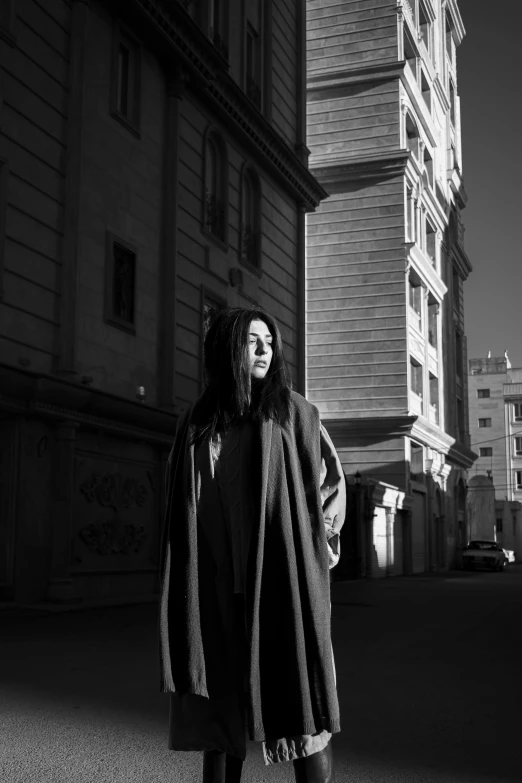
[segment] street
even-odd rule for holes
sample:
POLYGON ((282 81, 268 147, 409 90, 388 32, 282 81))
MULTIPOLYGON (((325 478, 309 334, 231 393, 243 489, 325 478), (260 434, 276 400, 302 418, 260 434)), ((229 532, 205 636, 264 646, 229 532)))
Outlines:
MULTIPOLYGON (((490 783, 522 780, 520 741, 522 617, 522 566, 510 565, 503 574, 457 572, 382 580, 335 583, 332 588, 334 645, 343 731, 333 739, 338 783, 490 783)), ((9 783, 201 783, 200 753, 174 753, 167 750, 168 697, 158 692, 155 605, 142 605, 50 613, 35 609, 5 610, 1 613, 1 688, 0 781, 9 783)), ((260 746, 251 744, 243 776, 245 782, 293 781, 291 764, 264 767, 260 746)))

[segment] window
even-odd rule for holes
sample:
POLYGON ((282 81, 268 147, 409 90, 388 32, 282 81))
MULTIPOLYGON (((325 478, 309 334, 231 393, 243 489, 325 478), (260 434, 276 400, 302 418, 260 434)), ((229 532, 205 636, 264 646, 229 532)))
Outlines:
POLYGON ((427 107, 431 113, 431 91, 429 83, 423 70, 421 70, 421 90, 422 96, 427 107))
POLYGON ((436 266, 436 248, 437 244, 436 235, 436 230, 430 221, 431 220, 426 219, 426 252, 431 262, 434 267, 436 266))
POLYGON ((490 457, 493 455, 493 451, 492 447, 480 447, 479 452, 479 456, 482 457, 490 457))
POLYGON ((423 287, 415 280, 410 277, 409 282, 409 294, 410 314, 412 317, 412 324, 420 331, 422 331, 422 305, 423 287))
POLYGON ((439 382, 437 377, 430 373, 429 376, 430 409, 430 420, 439 425, 439 382))
POLYGON ((426 174, 427 179, 429 186, 433 188, 434 180, 434 170, 433 159, 428 149, 426 147, 424 150, 424 167, 426 174))
POLYGON ((136 252, 132 246, 108 233, 105 281, 105 307, 104 318, 105 322, 135 334, 136 275, 136 252))
POLYGON ((241 262, 258 270, 261 266, 261 236, 260 225, 261 203, 261 194, 259 180, 254 170, 248 167, 244 169, 242 178, 241 227, 241 262))
POLYGON ((466 432, 464 417, 464 403, 462 397, 457 397, 456 404, 457 402, 457 434, 459 440, 464 441, 466 432))
POLYGON ((478 389, 477 392, 477 396, 479 399, 490 398, 490 389, 478 389))
POLYGON ((453 306, 456 311, 460 310, 460 280, 458 272, 456 269, 453 269, 452 278, 452 290, 453 306))
POLYGON ((492 422, 491 418, 479 418, 478 420, 478 424, 479 428, 485 428, 490 427, 492 426, 492 422))
POLYGON ((515 483, 517 491, 522 489, 522 470, 517 470, 519 471, 515 471, 515 483))
POLYGON ((455 367, 457 379, 460 381, 462 379, 463 369, 463 344, 462 337, 459 331, 455 331, 455 367))
POLYGON ((503 530, 503 522, 502 518, 497 518, 496 521, 496 531, 497 533, 501 533, 503 530))
POLYGON ((214 46, 224 59, 228 61, 228 37, 227 33, 228 23, 228 3, 221 0, 208 0, 209 4, 209 32, 210 38, 214 46))
POLYGON ((451 19, 447 13, 446 15, 445 38, 447 56, 451 65, 453 62, 453 45, 452 26, 451 19))
POLYGON ((416 82, 417 80, 417 52, 412 40, 406 28, 404 28, 404 53, 406 64, 409 68, 416 82))
POLYGON ((203 348, 206 335, 211 324, 216 314, 227 306, 226 301, 203 287, 202 289, 202 307, 201 311, 202 315, 201 334, 201 349, 200 354, 201 358, 201 378, 203 381, 204 371, 203 360, 204 352, 203 348))
POLYGON ((455 87, 453 82, 450 78, 449 90, 450 98, 450 119, 454 127, 456 123, 456 102, 455 87))
POLYGON ((205 233, 220 244, 226 245, 227 237, 227 212, 228 172, 226 148, 220 137, 213 131, 208 131, 205 143, 205 192, 203 229, 205 233))
POLYGON ((514 442, 514 452, 516 456, 522 456, 522 437, 515 437, 514 442))
POLYGON ((410 471, 411 477, 413 480, 422 481, 424 477, 424 450, 422 445, 411 440, 411 448, 410 471))
POLYGON ((408 150, 414 157, 418 159, 419 153, 419 133, 417 127, 408 113, 406 116, 406 145, 408 150))
POLYGON ((140 116, 141 74, 141 50, 139 42, 123 29, 120 25, 116 25, 113 40, 113 53, 111 99, 111 113, 116 119, 135 134, 139 136, 140 116))
POLYGON ((12 46, 16 45, 14 34, 15 12, 15 0, 0 0, 0 37, 12 46))
POLYGON ((514 421, 522 421, 522 403, 514 403, 513 406, 514 421))
POLYGON ((415 204, 413 196, 413 188, 408 185, 406 189, 406 237, 407 241, 414 242, 416 233, 415 228, 415 204))
POLYGON ((260 109, 262 101, 261 76, 261 43, 259 34, 250 23, 247 23, 246 37, 245 70, 245 90, 247 95, 254 104, 260 109))
POLYGON ((410 383, 411 391, 421 398, 423 397, 423 365, 416 360, 410 357, 410 383))
POLYGON ((432 56, 432 22, 422 1, 419 4, 419 28, 422 40, 430 56, 432 56))
POLYGON ((428 339, 431 346, 436 349, 438 346, 438 323, 439 303, 430 295, 428 302, 428 339))

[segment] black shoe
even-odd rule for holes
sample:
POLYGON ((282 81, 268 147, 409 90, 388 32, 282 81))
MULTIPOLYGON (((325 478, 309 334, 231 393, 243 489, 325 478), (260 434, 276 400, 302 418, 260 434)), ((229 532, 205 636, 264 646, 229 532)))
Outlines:
POLYGON ((331 741, 324 749, 309 756, 297 759, 293 761, 296 783, 334 783, 333 762, 331 741))
POLYGON ((204 751, 203 756, 203 783, 240 783, 242 771, 243 763, 241 759, 221 751, 204 751))

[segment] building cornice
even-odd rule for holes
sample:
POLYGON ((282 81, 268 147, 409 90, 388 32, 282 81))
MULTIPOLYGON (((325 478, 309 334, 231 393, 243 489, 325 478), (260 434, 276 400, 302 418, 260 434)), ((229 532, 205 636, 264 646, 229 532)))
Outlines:
POLYGON ((314 209, 328 195, 301 161, 296 153, 279 135, 228 73, 228 66, 211 42, 187 14, 183 3, 158 0, 107 0, 117 11, 126 17, 130 16, 139 24, 144 36, 154 45, 154 51, 168 63, 173 70, 177 67, 185 70, 191 88, 205 93, 219 111, 252 146, 257 155, 272 172, 290 186, 296 198, 310 209, 314 209))
POLYGON ((122 437, 169 446, 173 443, 178 416, 168 411, 149 405, 50 375, 36 373, 0 363, 0 419, 3 413, 11 416, 15 414, 48 418, 63 421, 72 421, 89 428, 111 432, 122 437))
POLYGON ((339 91, 342 95, 342 88, 357 83, 388 81, 400 78, 405 64, 394 59, 371 65, 351 67, 340 69, 336 66, 308 72, 307 85, 307 98, 313 101, 320 100, 324 92, 326 98, 332 90, 339 91))
POLYGON ((314 175, 320 183, 326 187, 338 186, 355 180, 381 178, 385 177, 390 178, 404 173, 410 155, 407 150, 396 149, 385 153, 378 153, 362 157, 355 157, 348 154, 334 156, 330 154, 320 155, 312 155, 310 159, 310 167, 314 175))
POLYGON ((381 440, 391 439, 409 435, 418 416, 403 414, 392 417, 386 417, 370 416, 362 418, 328 418, 323 414, 321 420, 334 442, 335 446, 339 448, 357 445, 366 440, 377 438, 381 440))

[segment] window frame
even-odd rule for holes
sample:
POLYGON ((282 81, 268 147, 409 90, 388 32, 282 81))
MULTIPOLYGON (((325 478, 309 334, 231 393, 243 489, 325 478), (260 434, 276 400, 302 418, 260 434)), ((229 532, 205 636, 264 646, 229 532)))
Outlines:
POLYGON ((228 147, 221 133, 214 126, 209 126, 204 136, 203 143, 203 183, 201 229, 203 234, 221 249, 228 250, 229 228, 228 222, 229 206, 228 194, 229 190, 229 180, 228 147), (216 194, 209 189, 209 161, 210 145, 214 146, 216 153, 216 194), (209 214, 210 208, 222 210, 223 231, 221 235, 210 228, 209 214), (210 204, 212 194, 214 198, 214 207, 210 204))
POLYGON ((492 419, 489 417, 480 417, 482 418, 478 418, 478 428, 490 428, 492 425, 492 419), (480 423, 483 422, 485 423, 480 423))
POLYGON ((423 401, 424 401, 424 365, 417 359, 411 355, 409 356, 410 365, 410 391, 423 401), (420 379, 420 394, 416 387, 418 379, 420 379), (412 371, 415 367, 415 373, 412 371))
POLYGON ((515 470, 514 472, 514 476, 515 482, 514 480, 516 490, 518 491, 522 490, 522 470, 515 470))
POLYGON ((259 277, 262 276, 262 191, 260 178, 255 168, 249 163, 245 163, 241 172, 240 217, 240 226, 239 259, 240 263, 259 277), (257 258, 257 263, 252 263, 246 256, 246 229, 251 224, 246 224, 245 220, 246 200, 246 187, 247 183, 251 187, 252 199, 251 213, 250 217, 253 218, 253 231, 254 241, 256 245, 255 251, 257 258))
POLYGON ((135 336, 136 334, 137 296, 138 258, 138 254, 136 246, 110 231, 107 231, 106 242, 105 277, 104 302, 104 315, 103 319, 106 324, 119 329, 135 336), (134 256, 133 285, 133 315, 132 322, 122 318, 115 314, 113 310, 113 304, 114 256, 114 245, 118 245, 134 256))
POLYGON ((490 394, 490 389, 488 388, 486 389, 477 389, 477 399, 490 399, 491 395, 490 394))
POLYGON ((114 22, 113 37, 110 100, 110 113, 117 121, 137 138, 141 138, 141 105, 142 63, 142 46, 140 41, 120 20, 114 22), (130 54, 129 64, 133 64, 133 73, 129 80, 129 93, 132 97, 132 111, 128 113, 122 112, 120 108, 120 53, 122 45, 126 47, 130 54))
POLYGON ((491 447, 479 447, 479 458, 489 458, 493 456, 493 448, 491 447), (484 453, 487 452, 489 453, 484 453))
POLYGON ((201 284, 200 295, 200 357, 200 390, 202 390, 204 385, 204 342, 206 334, 205 329, 205 304, 208 302, 215 305, 217 311, 225 308, 228 306, 226 298, 221 296, 211 289, 201 284))
POLYGON ((521 456, 522 458, 522 436, 514 436, 514 438, 513 451, 515 456, 521 456))
POLYGON ((15 27, 16 15, 16 0, 0 0, 0 38, 13 47, 16 47, 15 27))
POLYGON ((513 420, 516 422, 522 422, 522 403, 513 403, 513 420), (517 412, 518 409, 518 414, 517 412))

